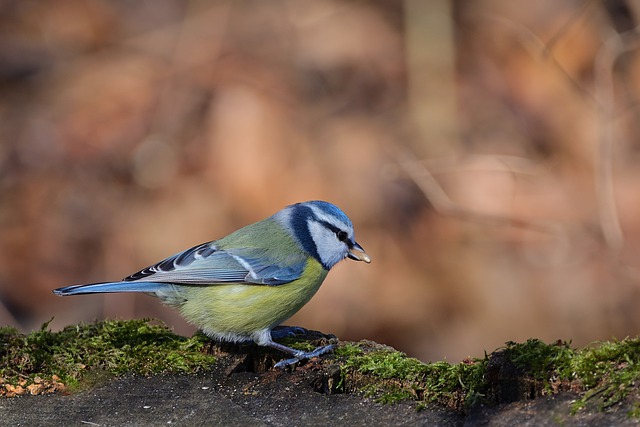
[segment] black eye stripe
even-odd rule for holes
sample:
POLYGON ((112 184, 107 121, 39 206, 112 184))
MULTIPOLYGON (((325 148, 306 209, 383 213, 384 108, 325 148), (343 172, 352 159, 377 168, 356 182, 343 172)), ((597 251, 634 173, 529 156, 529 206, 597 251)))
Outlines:
POLYGON ((322 220, 320 220, 316 221, 333 232, 337 234, 339 232, 344 231, 339 228, 335 226, 334 225, 322 220))
POLYGON ((337 234, 342 230, 334 225, 326 221, 318 220, 318 222, 330 230, 337 234))
MULTIPOLYGON (((319 218, 310 207, 303 204, 292 205, 292 210, 289 218, 291 230, 296 239, 305 251, 322 265, 325 270, 329 270, 332 265, 326 265, 319 253, 317 245, 311 234, 311 223, 313 222, 321 225, 336 234, 337 239, 339 233, 345 233, 345 240, 342 241, 351 249, 355 243, 349 237, 349 233, 334 225, 326 221, 319 218)), ((349 222, 344 223, 349 225, 349 222)))
MULTIPOLYGON (((308 218, 314 218, 313 212, 310 208, 303 205, 295 205, 295 210, 291 217, 291 226, 294 231, 294 234, 307 253, 309 254, 319 262, 322 263, 322 260, 318 252, 317 247, 311 235, 308 224, 308 218)), ((323 264, 324 268, 328 270, 329 268, 323 264)))
POLYGON ((335 233, 339 240, 342 241, 347 242, 348 238, 348 233, 347 233, 343 230, 325 221, 319 220, 318 221, 319 223, 330 230, 335 233))

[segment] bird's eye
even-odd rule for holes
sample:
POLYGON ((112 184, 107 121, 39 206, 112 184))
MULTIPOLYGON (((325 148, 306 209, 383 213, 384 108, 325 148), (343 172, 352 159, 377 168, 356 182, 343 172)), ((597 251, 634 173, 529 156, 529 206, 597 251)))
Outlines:
POLYGON ((337 239, 343 242, 344 242, 348 239, 348 235, 346 232, 342 231, 337 231, 336 233, 337 239))

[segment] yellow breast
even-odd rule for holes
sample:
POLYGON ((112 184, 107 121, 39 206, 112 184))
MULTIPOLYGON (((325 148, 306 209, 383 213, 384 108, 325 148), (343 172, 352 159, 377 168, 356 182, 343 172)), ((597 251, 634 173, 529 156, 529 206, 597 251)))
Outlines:
POLYGON ((301 278, 289 283, 276 286, 231 283, 206 286, 191 286, 183 288, 185 301, 178 309, 186 319, 209 335, 221 338, 227 337, 233 339, 235 335, 247 338, 254 332, 277 326, 294 314, 313 297, 328 273, 315 259, 309 258, 301 278))

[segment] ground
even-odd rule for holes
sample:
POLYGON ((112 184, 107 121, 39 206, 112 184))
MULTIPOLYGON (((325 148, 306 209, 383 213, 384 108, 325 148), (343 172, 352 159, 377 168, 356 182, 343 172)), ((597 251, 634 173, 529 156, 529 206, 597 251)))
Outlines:
MULTIPOLYGON (((33 368, 35 359, 46 360, 41 353, 28 354, 5 346, 0 348, 3 363, 0 367, 5 397, 0 399, 0 412, 6 425, 52 426, 73 425, 127 426, 162 425, 350 425, 527 426, 561 425, 566 426, 613 425, 638 425, 636 381, 616 383, 615 375, 628 378, 637 358, 631 349, 637 347, 637 340, 607 343, 590 350, 573 350, 565 343, 544 344, 534 339, 522 344, 510 343, 481 360, 469 360, 455 366, 441 362, 424 364, 388 347, 369 342, 339 343, 335 353, 310 360, 283 370, 272 367, 283 355, 251 345, 210 345, 199 337, 190 339, 174 336, 179 355, 163 348, 164 358, 154 354, 153 358, 169 361, 162 372, 150 372, 148 368, 158 366, 155 360, 142 360, 142 368, 126 361, 132 372, 126 373, 112 360, 97 369, 75 361, 60 347, 46 348, 61 337, 70 338, 69 332, 53 333, 44 329, 33 336, 12 335, 5 329, 3 341, 27 347, 34 340, 40 343, 38 352, 45 350, 52 360, 68 360, 82 367, 74 382, 62 372, 55 374, 45 370, 47 361, 40 363, 41 372, 9 377, 18 365, 11 367, 5 356, 12 354, 14 360, 33 368), (614 355, 613 348, 625 362, 615 362, 616 371, 606 371, 610 384, 595 376, 614 355), (56 375, 56 393, 37 393, 45 388, 31 387, 34 378, 39 378, 36 384, 49 384, 50 375, 56 375), (571 364, 575 382, 562 378, 565 365, 571 364), (593 378, 587 378, 579 368, 585 364, 593 378), (551 373, 549 378, 541 378, 541 372, 551 373), (23 385, 11 384, 18 377, 23 385), (16 386, 25 391, 15 395, 16 386)), ((121 363, 124 359, 121 350, 109 349, 108 339, 90 334, 103 334, 105 330, 120 342, 126 332, 133 334, 123 347, 140 356, 147 345, 161 349, 171 335, 162 326, 150 326, 143 321, 77 325, 71 329, 85 338, 89 334, 93 342, 100 342, 107 354, 116 354, 121 363)), ((286 342, 302 347, 338 341, 334 337, 309 331, 286 342)), ((65 348, 76 354, 74 343, 67 343, 65 348)))

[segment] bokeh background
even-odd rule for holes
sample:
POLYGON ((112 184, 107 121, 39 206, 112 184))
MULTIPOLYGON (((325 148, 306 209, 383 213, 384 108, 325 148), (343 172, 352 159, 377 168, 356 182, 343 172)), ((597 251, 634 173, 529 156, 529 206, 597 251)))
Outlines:
POLYGON ((173 311, 147 295, 103 295, 57 298, 50 291, 62 285, 118 279, 192 245, 214 239, 300 200, 323 199, 336 203, 354 220, 357 238, 373 259, 372 264, 345 262, 335 267, 314 299, 288 323, 332 333, 345 340, 371 339, 394 346, 425 361, 480 356, 509 340, 566 339, 580 346, 596 340, 637 335, 640 325, 640 260, 640 112, 639 1, 519 0, 313 0, 234 1, 230 0, 58 0, 54 1, 0 0, 0 324, 31 331, 52 318, 50 328, 101 318, 158 317, 183 335, 195 332, 173 311))

